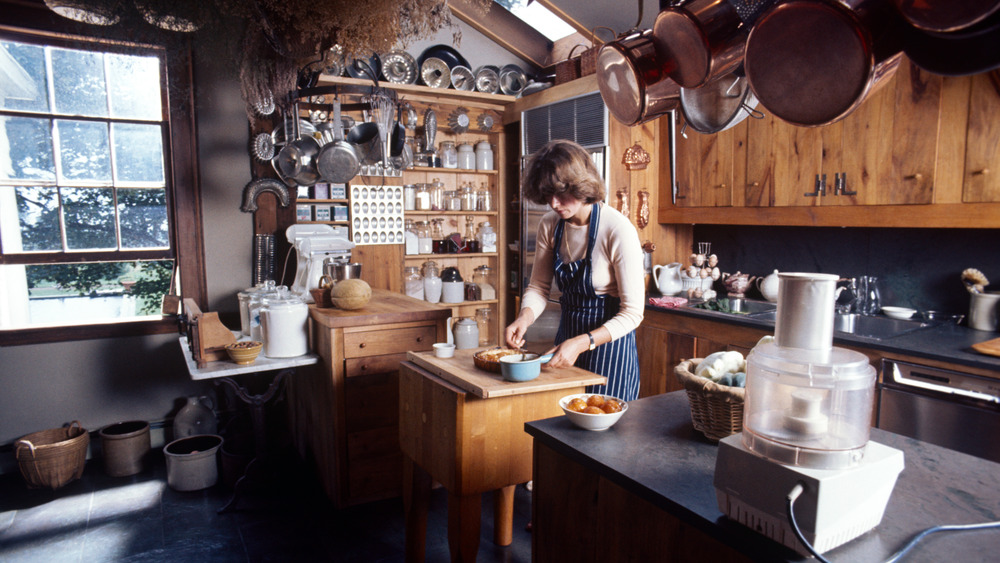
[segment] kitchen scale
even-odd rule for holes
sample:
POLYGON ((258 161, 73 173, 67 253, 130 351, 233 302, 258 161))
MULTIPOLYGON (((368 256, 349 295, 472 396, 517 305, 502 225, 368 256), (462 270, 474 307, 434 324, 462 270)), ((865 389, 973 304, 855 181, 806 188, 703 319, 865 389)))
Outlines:
POLYGON ((356 244, 346 238, 336 235, 332 226, 324 224, 295 224, 286 228, 286 238, 295 250, 297 262, 295 278, 290 290, 291 293, 301 297, 307 303, 314 303, 310 290, 318 287, 322 276, 324 260, 328 258, 350 262, 352 250, 356 244))
POLYGON ((862 353, 832 346, 834 305, 837 276, 825 274, 779 273, 779 292, 774 341, 760 343, 748 354, 743 432, 720 440, 714 480, 719 509, 732 519, 804 555, 812 554, 794 533, 788 518, 787 496, 799 484, 803 490, 794 503, 794 514, 800 531, 817 553, 824 553, 867 532, 879 524, 904 462, 902 451, 869 440, 876 379, 875 370, 862 353))

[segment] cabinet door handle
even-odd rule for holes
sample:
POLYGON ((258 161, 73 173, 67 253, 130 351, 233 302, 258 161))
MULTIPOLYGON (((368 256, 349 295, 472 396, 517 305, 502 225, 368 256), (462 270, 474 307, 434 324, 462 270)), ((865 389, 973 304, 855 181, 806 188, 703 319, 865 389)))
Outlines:
POLYGON ((718 190, 719 189, 726 189, 727 185, 724 183, 717 185, 718 190))
POLYGON ((973 177, 974 176, 985 175, 989 174, 990 170, 987 168, 985 168, 980 170, 972 172, 973 177))
POLYGON ((922 180, 923 176, 921 173, 913 173, 915 174, 904 176, 905 181, 906 180, 913 180, 918 181, 918 182, 922 180))
POLYGON ((760 182, 753 182, 747 185, 750 186, 748 187, 755 188, 760 186, 760 182))
POLYGON ((420 336, 416 338, 416 342, 418 342, 418 343, 422 342, 424 338, 423 336, 420 336))
POLYGON ((364 348, 366 347, 366 343, 363 342, 359 344, 359 348, 364 348))

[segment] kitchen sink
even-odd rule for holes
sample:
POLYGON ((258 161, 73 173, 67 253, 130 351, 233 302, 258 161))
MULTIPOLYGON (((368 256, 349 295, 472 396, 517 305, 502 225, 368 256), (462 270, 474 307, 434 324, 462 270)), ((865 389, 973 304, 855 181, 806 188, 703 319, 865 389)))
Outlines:
MULTIPOLYGON (((882 316, 874 316, 855 314, 834 314, 834 331, 848 334, 858 337, 880 340, 894 337, 931 326, 935 323, 893 319, 882 316)), ((774 322, 776 318, 776 310, 757 314, 751 316, 756 319, 774 322)))
POLYGON ((772 313, 776 312, 776 303, 739 298, 734 298, 730 297, 713 300, 720 305, 728 299, 728 311, 724 311, 715 309, 707 309, 695 306, 705 302, 691 303, 686 306, 692 308, 711 313, 716 313, 726 315, 748 315, 756 317, 761 314, 772 313))

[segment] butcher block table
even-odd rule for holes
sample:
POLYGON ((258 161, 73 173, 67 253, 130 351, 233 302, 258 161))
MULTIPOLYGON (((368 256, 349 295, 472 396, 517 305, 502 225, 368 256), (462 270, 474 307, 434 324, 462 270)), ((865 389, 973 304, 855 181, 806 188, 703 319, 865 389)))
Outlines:
POLYGON ((543 369, 540 376, 533 381, 514 383, 504 381, 499 373, 488 372, 474 366, 473 355, 481 349, 457 350, 453 358, 436 358, 432 352, 409 352, 399 371, 399 436, 404 458, 404 503, 406 514, 406 561, 423 561, 425 556, 427 512, 432 482, 439 482, 448 492, 448 537, 452 561, 475 561, 479 546, 482 493, 492 491, 494 495, 494 543, 503 546, 511 544, 514 486, 532 480, 532 439, 524 430, 524 423, 564 414, 557 402, 565 395, 584 392, 586 385, 604 384, 607 378, 579 368, 543 369))

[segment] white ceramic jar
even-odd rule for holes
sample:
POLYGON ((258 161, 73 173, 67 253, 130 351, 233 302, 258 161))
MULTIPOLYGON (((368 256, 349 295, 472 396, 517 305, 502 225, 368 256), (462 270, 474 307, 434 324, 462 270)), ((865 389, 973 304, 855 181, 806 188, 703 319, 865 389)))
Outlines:
POLYGON ((457 155, 458 169, 475 170, 477 169, 476 162, 476 155, 473 146, 467 143, 463 143, 458 146, 457 155))
POLYGON ((475 146, 476 166, 476 170, 493 170, 494 166, 494 160, 492 147, 487 141, 481 141, 475 146))
POLYGON ((309 315, 308 306, 303 300, 295 296, 290 296, 279 299, 268 300, 260 312, 263 347, 262 352, 265 356, 273 358, 282 358, 302 356, 308 352, 308 327, 307 323, 309 315))

